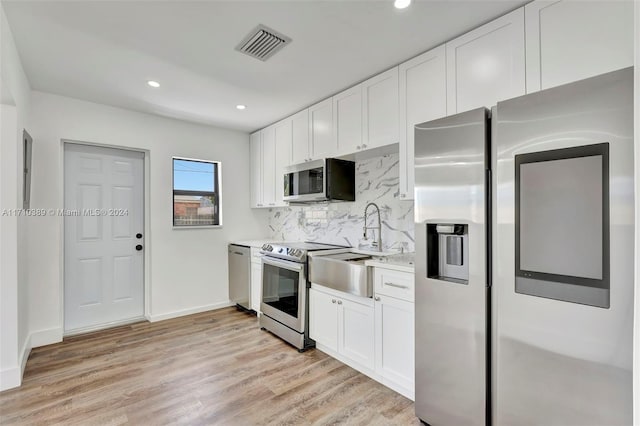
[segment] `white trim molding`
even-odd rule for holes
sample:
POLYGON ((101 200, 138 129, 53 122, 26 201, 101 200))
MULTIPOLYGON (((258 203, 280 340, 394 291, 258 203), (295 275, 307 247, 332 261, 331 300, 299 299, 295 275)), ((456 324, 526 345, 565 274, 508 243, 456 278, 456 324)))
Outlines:
POLYGON ((227 307, 233 306, 235 304, 229 300, 228 301, 211 304, 183 310, 170 312, 162 314, 153 315, 153 314, 148 315, 147 318, 150 322, 155 322, 179 317, 198 313, 220 309, 227 307))
POLYGON ((0 371, 0 391, 2 391, 21 386, 21 377, 22 379, 21 371, 19 366, 15 366, 15 367, 3 370, 0 371))
POLYGON ((60 326, 55 328, 52 328, 33 332, 30 334, 29 339, 31 343, 31 347, 33 348, 52 344, 62 342, 63 338, 63 330, 60 326))

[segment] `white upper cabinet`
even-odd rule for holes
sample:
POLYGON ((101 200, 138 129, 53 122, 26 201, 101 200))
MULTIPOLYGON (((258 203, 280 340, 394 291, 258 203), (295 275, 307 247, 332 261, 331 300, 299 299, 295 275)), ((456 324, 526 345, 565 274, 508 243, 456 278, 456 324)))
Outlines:
POLYGON ((262 186, 263 190, 262 203, 265 207, 272 207, 276 205, 275 183, 276 153, 275 126, 273 125, 266 128, 261 131, 262 137, 262 186))
POLYGON ((445 44, 399 65, 399 174, 399 194, 400 198, 409 200, 414 198, 414 125, 445 116, 447 112, 446 85, 446 57, 445 44))
POLYGON ((398 143, 398 119, 399 113, 398 109, 399 99, 398 74, 398 67, 393 68, 376 76, 361 84, 362 90, 362 96, 363 108, 362 106, 363 142, 362 149, 366 149, 378 147, 391 144, 398 143))
POLYGON ((274 183, 275 199, 275 206, 285 206, 288 204, 283 200, 284 194, 284 169, 291 164, 292 134, 292 118, 288 118, 275 125, 275 179, 274 183))
POLYGON ((446 44, 447 68, 447 111, 449 115, 483 106, 490 107, 500 101, 525 94, 525 52, 524 29, 524 9, 520 8, 464 35, 446 44))
POLYGON ((333 123, 334 137, 338 146, 338 152, 341 154, 346 154, 354 152, 362 148, 362 133, 363 129, 362 122, 362 85, 357 85, 333 97, 333 123))
POLYGON ((633 51, 634 29, 633 15, 634 9, 632 1, 564 1, 536 1, 525 5, 526 32, 527 80, 527 92, 529 93, 597 75, 633 65, 633 51))
POLYGON ((310 150, 311 154, 309 160, 314 160, 334 156, 338 151, 336 141, 334 137, 333 126, 333 99, 329 98, 313 106, 308 109, 309 119, 309 128, 310 150))
POLYGON ((263 193, 262 188, 262 155, 261 132, 259 131, 250 135, 250 157, 251 171, 250 169, 251 182, 250 195, 252 208, 262 207, 262 197, 263 193))
POLYGON ((295 114, 291 117, 292 133, 291 164, 297 164, 310 160, 309 127, 309 113, 308 108, 295 114))
POLYGON ((291 162, 291 121, 288 119, 254 133, 250 137, 251 169, 251 208, 283 206, 287 204, 283 200, 283 169, 291 162))

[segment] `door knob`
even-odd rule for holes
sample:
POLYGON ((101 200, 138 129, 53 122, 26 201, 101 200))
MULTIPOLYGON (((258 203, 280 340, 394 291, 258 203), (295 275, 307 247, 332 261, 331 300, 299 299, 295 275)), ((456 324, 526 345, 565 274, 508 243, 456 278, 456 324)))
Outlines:
POLYGON ((141 233, 137 233, 136 236, 137 239, 141 239, 143 235, 141 233))
POLYGON ((139 244, 135 246, 135 248, 137 251, 141 251, 143 248, 143 246, 139 244))

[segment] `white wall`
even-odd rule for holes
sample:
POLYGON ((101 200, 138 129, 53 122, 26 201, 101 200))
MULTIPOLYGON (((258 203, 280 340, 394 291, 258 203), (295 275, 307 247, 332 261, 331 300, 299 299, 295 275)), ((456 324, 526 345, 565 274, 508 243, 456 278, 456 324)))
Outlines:
MULTIPOLYGON (((227 243, 231 240, 253 238, 264 235, 268 213, 249 209, 249 134, 178 121, 34 91, 32 95, 32 129, 33 143, 32 208, 62 208, 62 139, 147 150, 150 165, 148 186, 150 206, 150 234, 145 237, 149 266, 150 293, 148 315, 154 320, 227 305, 228 301, 227 243), (172 230, 172 156, 222 161, 223 227, 218 229, 172 230)), ((45 340, 62 336, 62 218, 58 217, 32 218, 28 232, 31 273, 29 277, 30 295, 30 327, 45 340)))
MULTIPOLYGON (((3 216, 0 221, 0 325, 0 390, 20 385, 22 373, 30 348, 28 317, 28 307, 26 225, 24 218, 12 216, 3 216)), ((1 110, 0 124, 1 128, 0 161, 0 209, 14 209, 21 207, 22 193, 22 131, 28 124, 30 97, 30 87, 22 66, 4 11, 0 4, 0 96, 1 110)))

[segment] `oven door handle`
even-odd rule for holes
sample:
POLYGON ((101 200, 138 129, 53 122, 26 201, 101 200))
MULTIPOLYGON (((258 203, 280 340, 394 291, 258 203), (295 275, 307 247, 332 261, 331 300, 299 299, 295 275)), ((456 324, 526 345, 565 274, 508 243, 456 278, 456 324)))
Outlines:
POLYGON ((282 261, 271 258, 267 258, 265 255, 262 259, 263 263, 275 266, 294 271, 302 272, 304 268, 304 264, 299 263, 282 261))

